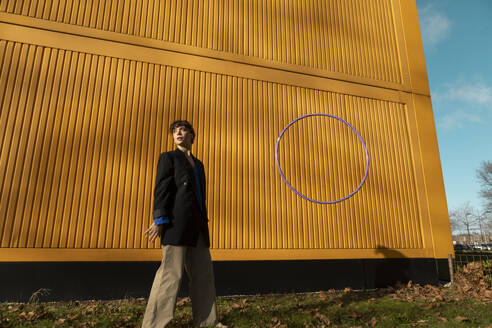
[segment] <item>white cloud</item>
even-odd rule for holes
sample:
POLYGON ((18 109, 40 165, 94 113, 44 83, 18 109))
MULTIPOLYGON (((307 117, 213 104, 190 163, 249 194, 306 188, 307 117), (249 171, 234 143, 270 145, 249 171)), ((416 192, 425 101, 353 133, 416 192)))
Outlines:
POLYGON ((421 9, 419 13, 421 30, 424 46, 434 46, 446 38, 449 34, 452 25, 450 20, 444 13, 440 12, 435 8, 435 4, 431 2, 421 9))
POLYGON ((480 82, 476 83, 470 83, 462 80, 461 82, 447 85, 445 92, 433 93, 433 103, 436 114, 437 125, 445 131, 463 128, 471 125, 482 124, 488 121, 492 118, 492 87, 484 84, 480 82))
POLYGON ((479 123, 483 123, 483 119, 475 113, 462 110, 458 110, 447 114, 437 120, 437 125, 441 128, 446 131, 462 128, 471 123, 474 124, 479 123))
POLYGON ((448 90, 447 95, 449 99, 467 102, 472 103, 481 104, 492 109, 492 86, 487 86, 483 84, 479 83, 470 84, 452 87, 448 90))

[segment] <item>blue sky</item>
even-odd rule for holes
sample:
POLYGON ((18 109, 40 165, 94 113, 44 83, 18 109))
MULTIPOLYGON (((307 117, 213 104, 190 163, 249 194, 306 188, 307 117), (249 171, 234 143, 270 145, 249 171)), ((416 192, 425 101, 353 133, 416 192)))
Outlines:
POLYGON ((479 196, 480 185, 476 177, 476 170, 484 160, 492 160, 492 0, 470 0, 466 1, 450 0, 417 0, 417 4, 435 120, 448 207, 451 210, 468 202, 478 210, 483 210, 483 202, 479 196))

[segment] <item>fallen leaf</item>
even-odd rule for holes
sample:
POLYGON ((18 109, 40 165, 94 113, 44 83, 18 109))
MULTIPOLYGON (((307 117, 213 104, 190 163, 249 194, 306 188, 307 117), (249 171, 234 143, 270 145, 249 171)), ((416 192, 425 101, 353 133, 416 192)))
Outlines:
POLYGON ((457 316, 455 319, 456 321, 461 322, 470 321, 468 318, 460 316, 457 316))
POLYGON ((36 318, 38 320, 40 320, 44 318, 49 313, 45 311, 43 311, 43 312, 39 314, 36 318))
POLYGON ((321 321, 327 325, 330 325, 331 323, 331 322, 325 315, 318 312, 316 312, 315 317, 319 319, 321 321))
POLYGON ((90 305, 86 307, 86 311, 89 312, 94 312, 97 306, 98 305, 90 305))
POLYGON ((34 316, 35 316, 35 312, 33 311, 31 311, 27 313, 27 317, 26 319, 30 321, 33 320, 34 316))
POLYGON ((371 327, 375 327, 377 323, 377 319, 374 317, 372 317, 371 320, 370 325, 371 323, 371 327))
POLYGON ((10 306, 8 307, 9 311, 9 313, 12 313, 23 309, 23 304, 21 304, 15 307, 10 306))
POLYGON ((80 317, 80 314, 76 314, 72 316, 67 320, 73 321, 74 320, 80 319, 81 315, 80 317))
POLYGON ((246 305, 247 300, 245 299, 241 300, 240 301, 240 302, 236 303, 235 302, 232 306, 233 309, 241 309, 245 307, 246 305))
POLYGON ((176 306, 180 307, 181 306, 182 306, 187 303, 190 302, 190 298, 188 297, 184 297, 177 301, 176 306))
POLYGON ((272 328, 286 328, 287 326, 286 324, 282 324, 280 321, 278 322, 273 326, 270 327, 272 328))

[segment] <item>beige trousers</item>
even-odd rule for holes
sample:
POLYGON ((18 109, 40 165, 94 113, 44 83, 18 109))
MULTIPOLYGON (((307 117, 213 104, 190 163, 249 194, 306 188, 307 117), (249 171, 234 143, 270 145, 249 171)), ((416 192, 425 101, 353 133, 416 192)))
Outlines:
POLYGON ((215 285, 213 269, 209 249, 204 243, 201 234, 196 247, 166 245, 162 246, 163 256, 161 264, 156 274, 152 287, 143 320, 142 328, 160 328, 164 327, 173 319, 176 303, 177 296, 183 271, 185 269, 189 278, 189 287, 192 304, 194 327, 213 326, 217 325, 217 315, 215 285))

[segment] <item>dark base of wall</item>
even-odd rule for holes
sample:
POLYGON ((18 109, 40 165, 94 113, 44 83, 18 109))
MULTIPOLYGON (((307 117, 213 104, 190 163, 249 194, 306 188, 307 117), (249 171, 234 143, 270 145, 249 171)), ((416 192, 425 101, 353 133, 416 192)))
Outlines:
MULTIPOLYGON (((217 294, 222 295, 299 292, 315 291, 350 287, 354 289, 369 289, 391 285, 399 281, 404 283, 410 280, 420 284, 437 284, 439 280, 448 280, 449 276, 443 268, 448 267, 445 259, 415 259, 403 258, 399 259, 318 260, 286 261, 226 261, 214 262, 217 294)), ((39 301, 99 299, 117 299, 133 297, 148 297, 153 279, 159 262, 14 262, 0 264, 0 301, 28 301, 31 295, 42 287, 50 290, 49 295, 41 297, 39 301)), ((184 279, 180 294, 187 295, 187 281, 184 279)))

